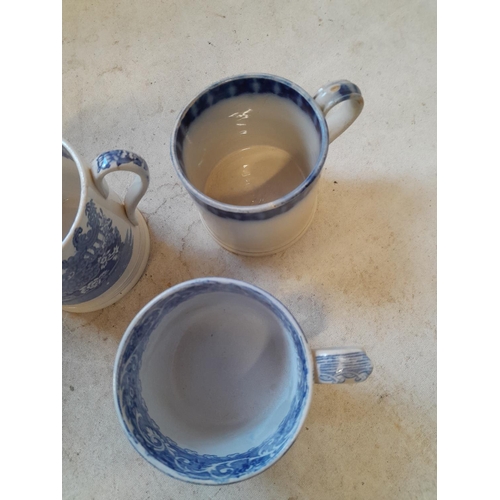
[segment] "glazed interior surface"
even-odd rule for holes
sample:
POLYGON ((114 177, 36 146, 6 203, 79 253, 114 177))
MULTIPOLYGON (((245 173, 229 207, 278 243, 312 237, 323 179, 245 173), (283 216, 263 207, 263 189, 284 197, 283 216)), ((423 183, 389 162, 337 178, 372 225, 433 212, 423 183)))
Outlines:
POLYGON ((68 151, 63 146, 62 165, 62 240, 64 240, 68 233, 77 215, 80 201, 81 191, 81 184, 79 172, 76 164, 71 157, 68 151))
POLYGON ((143 354, 140 372, 142 395, 150 416, 158 426, 162 434, 175 442, 179 447, 192 450, 199 454, 226 455, 244 452, 259 445, 275 432, 290 409, 297 384, 297 361, 289 338, 280 323, 267 308, 253 298, 224 292, 213 292, 194 296, 178 305, 164 317, 153 331, 143 354))
POLYGON ((287 98, 270 93, 246 93, 223 99, 203 111, 188 127, 182 150, 182 163, 187 178, 194 187, 215 200, 232 205, 245 206, 258 205, 274 201, 286 195, 300 185, 314 168, 320 152, 320 136, 312 119, 312 107, 307 113, 294 102, 295 95, 289 90, 290 94, 287 98))

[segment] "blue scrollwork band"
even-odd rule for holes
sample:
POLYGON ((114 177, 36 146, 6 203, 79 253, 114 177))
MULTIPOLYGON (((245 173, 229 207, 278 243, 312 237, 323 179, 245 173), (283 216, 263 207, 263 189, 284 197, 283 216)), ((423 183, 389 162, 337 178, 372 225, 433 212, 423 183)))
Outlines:
POLYGON ((291 445, 298 430, 310 396, 309 368, 307 350, 307 344, 284 310, 254 288, 247 287, 234 281, 229 283, 207 278, 195 280, 158 301, 142 316, 122 342, 115 367, 115 399, 120 419, 129 440, 138 451, 154 465, 164 472, 178 478, 193 482, 214 484, 238 481, 247 476, 255 474, 267 467, 283 454, 291 445), (142 396, 141 378, 140 374, 143 355, 153 332, 169 312, 193 296, 218 291, 244 295, 257 300, 277 316, 295 346, 296 357, 297 383, 288 412, 272 435, 259 445, 245 451, 224 456, 201 454, 181 446, 168 436, 156 423, 149 414, 147 405, 142 396))

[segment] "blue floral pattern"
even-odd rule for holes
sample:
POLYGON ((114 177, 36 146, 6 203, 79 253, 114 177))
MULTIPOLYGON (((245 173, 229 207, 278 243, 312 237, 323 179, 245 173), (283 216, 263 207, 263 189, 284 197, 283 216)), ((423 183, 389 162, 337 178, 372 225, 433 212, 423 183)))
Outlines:
POLYGON ((318 379, 319 383, 343 383, 347 380, 351 380, 355 382, 360 382, 365 380, 371 373, 373 369, 371 361, 364 351, 360 350, 355 352, 343 354, 322 354, 316 356, 316 363, 318 379))
POLYGON ((80 226, 74 230, 72 242, 75 250, 75 254, 62 262, 62 305, 73 305, 91 300, 99 296, 113 286, 123 274, 131 259, 133 247, 133 237, 129 228, 123 241, 120 232, 111 219, 105 216, 102 209, 98 210, 92 198, 86 205, 85 209, 88 231, 84 233, 84 229, 80 226))
POLYGON ((97 174, 104 170, 108 169, 113 166, 118 166, 129 163, 133 163, 147 172, 148 172, 148 167, 145 161, 138 155, 132 152, 124 150, 114 150, 103 153, 96 158, 97 168, 97 174))
POLYGON ((133 329, 127 341, 115 375, 116 389, 115 395, 120 414, 130 441, 137 449, 144 448, 146 455, 154 465, 162 465, 175 472, 183 479, 203 483, 223 483, 236 481, 243 476, 256 473, 268 466, 293 443, 292 437, 296 433, 310 393, 308 378, 307 349, 295 327, 281 309, 261 295, 254 291, 235 284, 224 284, 214 280, 206 279, 161 300, 145 315, 133 329), (295 344, 297 356, 297 383, 296 394, 287 415, 283 419, 275 433, 261 444, 244 452, 223 456, 199 454, 195 451, 180 447, 175 441, 164 435, 149 414, 147 406, 142 396, 140 376, 141 360, 151 334, 167 313, 192 296, 217 290, 245 295, 257 300, 272 311, 283 324, 295 344))

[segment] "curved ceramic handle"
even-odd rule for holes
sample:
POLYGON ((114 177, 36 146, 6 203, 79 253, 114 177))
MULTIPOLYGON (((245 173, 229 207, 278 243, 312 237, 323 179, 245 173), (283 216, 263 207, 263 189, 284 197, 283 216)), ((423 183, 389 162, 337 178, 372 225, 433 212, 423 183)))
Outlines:
POLYGON ((112 150, 99 155, 92 163, 91 169, 94 182, 98 190, 105 199, 109 194, 109 188, 105 180, 105 176, 111 172, 122 171, 128 171, 137 174, 138 176, 129 188, 124 200, 125 210, 128 218, 133 225, 137 225, 138 223, 135 213, 136 208, 140 200, 148 189, 149 183, 149 170, 145 160, 135 153, 124 150, 112 150))
POLYGON ((352 347, 353 348, 346 347, 344 348, 336 348, 316 350, 314 352, 316 370, 315 383, 327 383, 338 384, 346 382, 361 382, 367 379, 372 372, 373 368, 372 363, 362 348, 352 347))
POLYGON ((356 119, 362 111, 364 105, 364 101, 360 90, 356 85, 346 80, 339 80, 328 84, 319 89, 314 98, 322 111, 326 119, 329 131, 329 139, 330 143, 343 133, 356 119))

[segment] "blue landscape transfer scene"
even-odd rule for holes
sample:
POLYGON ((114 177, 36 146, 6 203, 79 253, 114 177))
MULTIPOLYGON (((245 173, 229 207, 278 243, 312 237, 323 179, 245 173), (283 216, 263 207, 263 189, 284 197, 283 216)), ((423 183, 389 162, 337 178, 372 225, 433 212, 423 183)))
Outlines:
POLYGON ((62 262, 62 305, 74 305, 94 299, 102 294, 114 285, 123 274, 131 259, 133 247, 133 238, 130 228, 127 232, 123 242, 120 232, 110 218, 106 217, 101 209, 97 209, 94 201, 90 199, 85 208, 85 213, 87 217, 87 232, 81 227, 76 228, 73 234, 72 242, 75 249, 75 254, 62 262))

